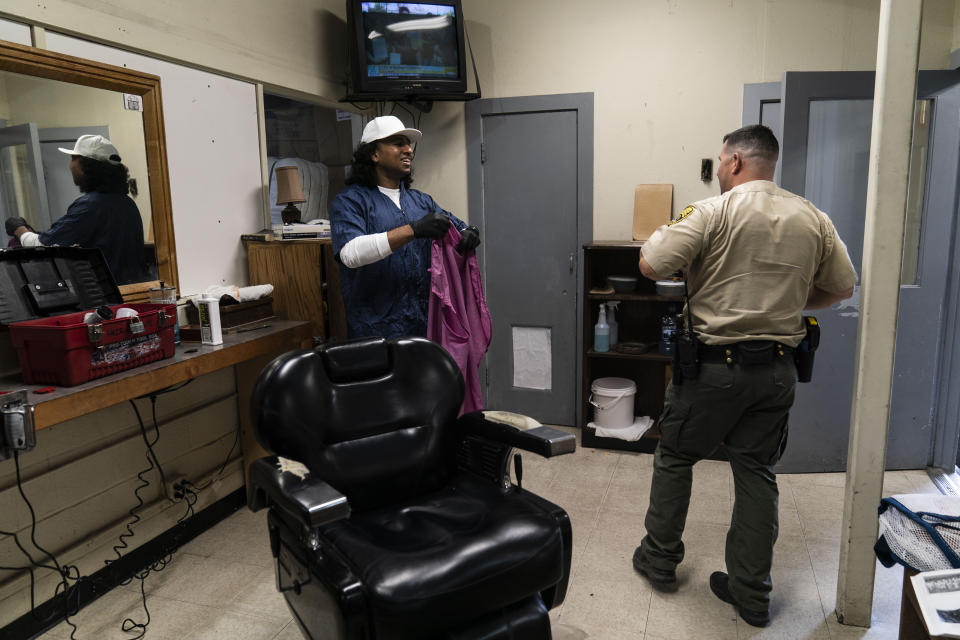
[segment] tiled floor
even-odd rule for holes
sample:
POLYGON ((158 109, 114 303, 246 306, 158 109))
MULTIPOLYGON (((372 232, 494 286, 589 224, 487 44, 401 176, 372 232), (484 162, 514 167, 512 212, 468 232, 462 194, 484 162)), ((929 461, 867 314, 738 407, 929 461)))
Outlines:
MULTIPOLYGON (((780 475, 780 534, 774 558, 772 624, 764 630, 748 626, 726 605, 712 595, 706 582, 711 571, 722 570, 724 537, 732 506, 732 476, 726 463, 705 461, 695 467, 693 497, 684 540, 688 555, 678 571, 680 590, 669 596, 652 591, 631 566, 632 553, 644 533, 643 520, 649 494, 652 456, 579 448, 575 454, 546 461, 530 454, 524 456, 524 486, 565 507, 574 522, 573 571, 565 603, 551 613, 556 640, 652 640, 773 638, 784 639, 890 639, 897 638, 902 570, 877 566, 872 628, 866 629, 838 625, 834 612, 844 480, 844 474, 780 475)), ((147 579, 146 590, 151 619, 146 636, 149 640, 292 640, 302 638, 274 584, 272 561, 268 548, 264 513, 253 514, 244 508, 182 548, 167 569, 147 579)), ((133 637, 121 629, 123 618, 145 619, 137 583, 117 588, 82 610, 73 620, 79 628, 76 639, 108 640, 133 637)), ((887 472, 883 494, 938 491, 923 471, 887 472)), ((71 632, 63 623, 40 637, 44 640, 66 640, 71 632)))

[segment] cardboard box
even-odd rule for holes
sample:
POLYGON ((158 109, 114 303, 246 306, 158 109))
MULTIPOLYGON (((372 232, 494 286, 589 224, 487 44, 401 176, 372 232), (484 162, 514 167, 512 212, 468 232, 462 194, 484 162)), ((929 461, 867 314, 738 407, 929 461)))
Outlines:
POLYGON ((670 222, 672 209, 672 184, 642 184, 635 187, 635 197, 632 236, 633 240, 645 240, 659 227, 670 222))

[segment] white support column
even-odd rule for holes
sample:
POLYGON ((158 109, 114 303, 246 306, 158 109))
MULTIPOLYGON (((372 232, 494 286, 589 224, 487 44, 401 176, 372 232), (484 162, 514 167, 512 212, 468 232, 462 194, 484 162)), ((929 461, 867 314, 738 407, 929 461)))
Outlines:
POLYGON ((872 549, 878 533, 877 507, 882 494, 897 321, 904 226, 913 118, 916 100, 916 85, 921 19, 922 0, 883 0, 881 4, 876 79, 865 220, 858 343, 844 504, 836 610, 840 623, 870 627, 876 560, 872 549))

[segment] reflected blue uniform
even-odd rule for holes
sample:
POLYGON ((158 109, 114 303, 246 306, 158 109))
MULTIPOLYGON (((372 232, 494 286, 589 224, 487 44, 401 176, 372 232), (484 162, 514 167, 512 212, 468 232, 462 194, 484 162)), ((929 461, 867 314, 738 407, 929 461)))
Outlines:
POLYGON ((78 245, 82 247, 101 249, 115 282, 121 284, 143 281, 146 277, 143 227, 140 213, 134 201, 126 194, 89 192, 82 195, 73 202, 62 217, 55 221, 49 230, 38 235, 43 246, 65 246, 78 245))
MULTIPOLYGON (((350 268, 340 265, 340 284, 345 307, 349 338, 373 336, 395 337, 412 335, 425 336, 427 319, 430 278, 430 239, 422 238, 413 240, 382 260, 357 268, 350 268)), ((439 207, 428 194, 401 185, 399 210, 393 201, 378 189, 356 184, 347 187, 333 199, 330 209, 332 243, 335 256, 351 240, 359 236, 386 232, 414 221, 433 211, 445 213, 459 230, 465 229, 465 223, 439 207)))

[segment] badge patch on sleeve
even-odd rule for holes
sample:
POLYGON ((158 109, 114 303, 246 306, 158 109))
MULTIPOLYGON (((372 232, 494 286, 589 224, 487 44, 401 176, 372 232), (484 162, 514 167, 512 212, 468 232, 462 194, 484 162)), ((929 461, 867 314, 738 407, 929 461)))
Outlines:
POLYGON ((677 218, 669 223, 667 223, 671 226, 682 221, 683 220, 697 210, 692 206, 688 206, 683 209, 677 218))

